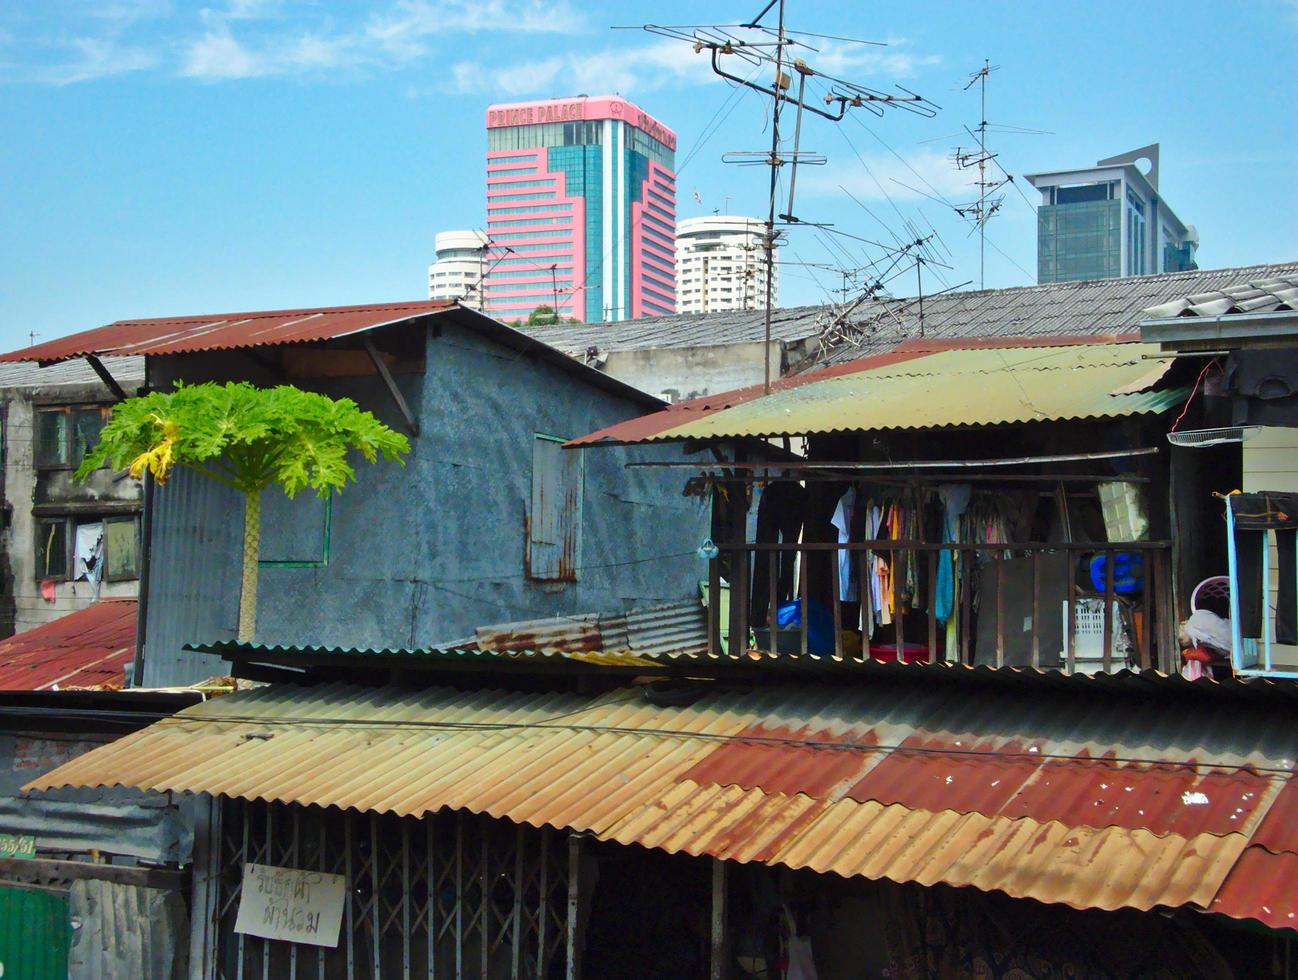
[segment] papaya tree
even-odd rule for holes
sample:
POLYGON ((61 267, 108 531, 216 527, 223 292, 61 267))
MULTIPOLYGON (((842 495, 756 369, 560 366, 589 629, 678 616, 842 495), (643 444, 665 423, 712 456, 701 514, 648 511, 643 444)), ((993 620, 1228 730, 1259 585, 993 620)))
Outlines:
POLYGON ((290 498, 308 487, 323 499, 356 478, 350 457, 355 452, 372 464, 380 457, 405 464, 401 455, 409 451, 409 441, 348 399, 335 399, 289 386, 266 388, 233 382, 175 386, 175 390, 130 398, 116 404, 95 448, 85 457, 75 476, 83 480, 103 465, 127 469, 138 480, 147 470, 162 487, 175 466, 180 466, 239 492, 245 504, 238 637, 244 643, 255 638, 261 492, 275 484, 290 498))

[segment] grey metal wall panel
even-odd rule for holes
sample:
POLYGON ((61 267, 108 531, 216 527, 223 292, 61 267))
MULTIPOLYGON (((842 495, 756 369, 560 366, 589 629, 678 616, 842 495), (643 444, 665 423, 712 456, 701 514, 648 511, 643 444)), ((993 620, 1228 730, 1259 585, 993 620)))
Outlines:
POLYGON ((129 977, 156 980, 180 980, 187 972, 188 923, 184 899, 178 892, 95 880, 78 880, 72 883, 69 896, 71 917, 74 927, 68 962, 68 980, 116 980, 129 977))
MULTIPOLYGON (((427 374, 396 377, 422 428, 404 464, 357 465, 357 481, 332 500, 330 559, 324 568, 263 567, 259 574, 257 639, 262 642, 370 647, 427 646, 468 635, 483 624, 592 612, 607 613, 687 598, 704 568, 694 552, 707 533, 707 506, 681 495, 683 475, 664 470, 625 469, 627 459, 682 459, 678 447, 560 451, 563 468, 581 467, 580 529, 570 545, 576 581, 538 581, 526 575, 527 519, 531 497, 535 433, 571 438, 644 412, 642 406, 619 394, 574 382, 573 375, 452 324, 427 340, 427 374)), ((146 685, 192 683, 229 669, 223 660, 182 652, 188 641, 232 638, 236 633, 243 506, 235 494, 187 473, 179 473, 156 494, 149 620, 145 643, 146 685)), ((378 378, 326 379, 311 386, 332 396, 348 396, 397 429, 403 424, 378 378)), ((255 367, 235 358, 218 356, 202 364, 205 374, 182 358, 151 375, 154 385, 182 373, 189 381, 224 376, 265 382, 255 367)), ((270 530, 277 540, 292 541, 294 531, 270 530)), ((315 511, 302 508, 305 522, 315 511)))
POLYGON ((157 861, 182 861, 190 848, 190 832, 176 809, 161 796, 152 797, 136 792, 105 790, 101 791, 59 791, 33 798, 0 796, 0 833, 34 836, 39 850, 84 853, 93 850, 157 861))

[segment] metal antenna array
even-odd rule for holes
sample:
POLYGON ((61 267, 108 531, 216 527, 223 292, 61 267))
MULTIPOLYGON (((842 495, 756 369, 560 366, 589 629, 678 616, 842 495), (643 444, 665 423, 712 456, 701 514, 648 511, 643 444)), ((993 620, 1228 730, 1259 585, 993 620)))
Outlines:
POLYGON ((971 75, 963 90, 967 91, 976 84, 980 86, 980 120, 975 130, 964 129, 977 143, 976 149, 967 149, 957 146, 951 155, 955 164, 961 171, 977 167, 978 178, 974 183, 978 190, 978 199, 972 203, 954 206, 955 212, 963 218, 971 220, 979 232, 980 258, 979 287, 985 289, 985 223, 999 211, 1004 201, 1003 195, 996 195, 996 191, 1010 181, 1010 176, 1001 169, 1002 177, 988 175, 988 165, 996 162, 996 153, 987 151, 986 142, 988 124, 986 109, 986 88, 989 75, 1000 68, 985 60, 983 67, 971 75))
MULTIPOLYGON (((762 241, 766 267, 765 340, 769 348, 771 333, 775 247, 782 233, 776 231, 777 219, 785 226, 807 225, 796 216, 795 199, 798 165, 823 165, 826 157, 801 149, 802 122, 808 112, 834 123, 843 120, 849 109, 862 108, 881 116, 890 107, 932 117, 939 107, 917 94, 898 85, 895 92, 883 92, 820 72, 789 50, 800 47, 816 53, 811 39, 821 38, 852 43, 879 44, 860 39, 792 30, 785 25, 785 0, 768 0, 756 17, 740 25, 644 25, 645 31, 690 42, 696 53, 709 52, 713 71, 719 76, 771 99, 771 143, 769 151, 739 151, 722 156, 726 162, 770 167, 768 211, 762 241), (781 115, 786 104, 795 110, 792 145, 788 150, 782 146, 781 115), (780 173, 783 166, 790 167, 787 197, 780 212, 780 173), (807 85, 814 82, 824 89, 816 100, 807 101, 807 85), (761 23, 775 9, 777 25, 773 28, 761 23), (747 66, 747 77, 727 69, 727 65, 747 66), (770 70, 769 82, 754 81, 765 70, 770 70), (795 95, 792 72, 798 77, 795 95)), ((770 358, 765 358, 764 392, 771 391, 770 358)))

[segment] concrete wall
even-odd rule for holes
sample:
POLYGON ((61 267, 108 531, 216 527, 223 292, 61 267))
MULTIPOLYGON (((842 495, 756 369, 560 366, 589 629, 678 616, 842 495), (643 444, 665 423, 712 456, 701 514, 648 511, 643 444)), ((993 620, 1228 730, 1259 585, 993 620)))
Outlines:
MULTIPOLYGON (((86 520, 94 520, 93 508, 139 510, 140 483, 128 479, 116 480, 110 471, 95 473, 85 485, 72 482, 70 470, 36 472, 34 445, 34 413, 36 404, 84 404, 111 400, 104 386, 92 385, 11 388, 3 390, 4 416, 4 500, 11 513, 0 540, 0 637, 27 630, 89 605, 94 599, 94 591, 87 581, 55 583, 53 601, 44 600, 40 592, 35 550, 35 504, 66 505, 71 508, 89 508, 86 520)), ((137 580, 101 583, 100 597, 134 597, 138 592, 137 580)))
POLYGON ((781 343, 774 341, 768 347, 763 341, 746 343, 688 347, 652 348, 610 352, 600 368, 607 374, 672 403, 762 383, 764 379, 763 350, 768 351, 772 380, 781 377, 783 354, 781 343))
MULTIPOLYGON (((396 376, 422 428, 404 465, 359 463, 357 482, 332 499, 329 561, 316 567, 263 567, 260 572, 258 642, 379 648, 435 645, 469 635, 480 625, 578 612, 609 612, 688 597, 705 571, 694 551, 707 535, 707 510, 698 499, 681 496, 685 475, 679 471, 624 468, 627 459, 682 458, 676 449, 586 451, 577 581, 536 582, 525 575, 525 516, 530 502, 533 435, 573 437, 646 411, 641 404, 590 385, 546 362, 530 358, 451 323, 438 336, 428 336, 426 374, 396 376)), ((235 636, 243 505, 233 492, 182 472, 156 493, 145 660, 145 685, 189 682, 224 671, 222 661, 182 652, 184 643, 235 636)), ((269 508, 261 542, 265 554, 303 552, 321 538, 322 507, 301 500, 269 508)), ((151 363, 151 383, 180 375, 192 381, 221 376, 268 380, 238 354, 195 360, 176 358, 151 363)), ((387 392, 374 376, 297 383, 336 396, 350 396, 396 429, 402 424, 387 392)))

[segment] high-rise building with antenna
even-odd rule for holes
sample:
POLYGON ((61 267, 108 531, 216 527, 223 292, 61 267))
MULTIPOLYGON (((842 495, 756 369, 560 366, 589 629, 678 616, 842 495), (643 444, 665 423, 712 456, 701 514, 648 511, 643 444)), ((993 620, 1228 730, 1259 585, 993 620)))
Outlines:
MULTIPOLYGON (((727 215, 708 215, 681 220, 677 226, 676 259, 677 311, 683 313, 705 313, 763 309, 767 299, 767 269, 763 250, 764 222, 758 218, 727 215)), ((774 270, 771 294, 773 306, 778 303, 778 266, 774 270)))
POLYGON ((590 322, 614 321, 676 312, 675 263, 675 133, 636 105, 617 96, 581 97, 492 105, 487 109, 487 230, 489 245, 484 283, 485 311, 504 320, 521 319, 539 306, 552 306, 561 317, 590 322))
POLYGON ((1145 275, 1196 269, 1195 252, 1199 239, 1195 228, 1182 222, 1158 193, 1159 145, 1155 144, 1100 161, 1093 167, 1025 175, 1027 180, 1043 194, 1038 213, 1038 282, 1043 283, 1145 275), (1136 164, 1141 160, 1149 161, 1149 169, 1143 172, 1136 164))

